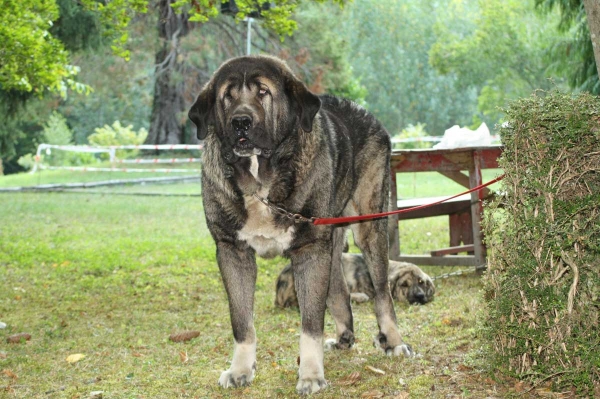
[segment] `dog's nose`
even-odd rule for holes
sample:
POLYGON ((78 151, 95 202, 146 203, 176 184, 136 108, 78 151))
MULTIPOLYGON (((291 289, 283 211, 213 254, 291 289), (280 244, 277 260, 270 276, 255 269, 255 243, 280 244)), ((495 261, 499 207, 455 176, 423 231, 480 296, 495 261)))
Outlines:
POLYGON ((414 295, 414 297, 415 301, 421 304, 424 304, 426 301, 426 297, 423 291, 419 290, 414 295))
POLYGON ((246 115, 241 115, 239 116, 234 116, 232 119, 232 126, 236 131, 240 132, 244 131, 248 131, 252 124, 252 118, 246 115))

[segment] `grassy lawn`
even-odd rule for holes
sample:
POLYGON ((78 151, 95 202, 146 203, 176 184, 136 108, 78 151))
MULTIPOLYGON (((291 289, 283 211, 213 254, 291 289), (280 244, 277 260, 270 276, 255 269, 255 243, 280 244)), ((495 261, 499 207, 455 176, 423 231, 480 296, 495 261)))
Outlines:
MULTIPOLYGON (((168 177, 199 176, 199 172, 195 171, 185 172, 160 173, 144 172, 133 172, 131 173, 118 171, 110 172, 87 172, 63 170, 42 170, 33 174, 27 173, 23 173, 5 176, 0 176, 0 187, 16 187, 21 186, 25 187, 29 186, 49 184, 72 183, 84 183, 108 180, 130 179, 134 179, 154 177, 168 177)), ((134 166, 120 165, 116 167, 128 167, 132 169, 151 169, 155 168, 166 169, 175 168, 182 169, 199 168, 198 164, 160 164, 156 165, 148 164, 132 165, 134 166)), ((108 163, 102 163, 92 166, 100 168, 109 168, 112 166, 108 163)))
MULTIPOLYGON (((92 391, 103 391, 103 398, 295 398, 300 314, 294 310, 274 309, 275 279, 286 260, 259 261, 255 311, 258 340, 258 373, 251 387, 225 391, 216 384, 221 371, 228 368, 232 347, 227 302, 215 259, 215 248, 204 221, 200 197, 144 197, 120 196, 79 193, 0 193, 0 321, 8 326, 0 331, 0 398, 89 398, 92 391), (168 335, 185 330, 199 330, 199 337, 184 343, 172 343, 168 335), (32 334, 29 342, 8 344, 5 337, 18 333, 32 334), (67 356, 80 353, 86 356, 74 364, 66 361, 67 356)), ((485 373, 485 359, 480 352, 482 343, 476 337, 477 315, 481 307, 479 276, 468 275, 437 281, 437 299, 426 306, 397 305, 400 331, 420 355, 414 359, 389 358, 378 353, 370 344, 377 331, 371 303, 354 305, 357 346, 348 352, 327 352, 325 356, 326 377, 331 385, 316 398, 477 398, 530 397, 519 393, 519 384, 485 373), (357 382, 347 377, 354 372, 361 374, 357 382)), ((416 250, 447 246, 446 219, 416 221, 403 231, 403 243, 416 250)), ((426 184, 438 188, 433 196, 446 194, 439 191, 440 180, 431 175, 426 184)), ((334 337, 333 321, 327 316, 326 337, 334 337)), ((423 267, 431 276, 443 272, 437 267, 423 267)), ((183 187, 181 192, 193 192, 191 187, 183 187)), ((408 186, 413 176, 407 175, 408 186)))

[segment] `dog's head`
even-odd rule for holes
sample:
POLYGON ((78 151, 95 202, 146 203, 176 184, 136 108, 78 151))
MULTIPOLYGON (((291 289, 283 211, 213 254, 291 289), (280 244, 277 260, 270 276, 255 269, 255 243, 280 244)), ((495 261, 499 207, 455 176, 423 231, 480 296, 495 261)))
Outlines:
POLYGON ((398 300, 405 300, 412 304, 425 304, 433 300, 435 293, 435 287, 431 278, 418 267, 412 263, 390 261, 389 281, 392 297, 398 300))
POLYGON ((320 107, 320 99, 310 92, 303 83, 298 80, 287 65, 277 58, 264 56, 250 56, 231 59, 221 66, 205 86, 189 112, 189 117, 197 127, 197 137, 203 140, 212 130, 217 134, 223 148, 223 154, 233 154, 238 157, 257 155, 268 157, 289 134, 294 134, 300 128, 306 132, 312 131, 313 120, 320 107))

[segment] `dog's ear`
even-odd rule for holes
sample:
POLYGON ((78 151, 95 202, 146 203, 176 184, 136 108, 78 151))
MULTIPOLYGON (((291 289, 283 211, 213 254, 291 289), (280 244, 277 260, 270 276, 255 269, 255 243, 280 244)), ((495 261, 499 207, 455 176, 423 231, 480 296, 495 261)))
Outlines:
POLYGON ((213 82, 209 82, 203 89, 189 111, 188 116, 192 122, 197 126, 197 137, 201 140, 205 139, 208 133, 209 126, 214 123, 214 119, 215 94, 213 82))
POLYGON ((286 90, 289 97, 293 102, 292 106, 297 108, 300 115, 300 127, 306 132, 312 132, 313 121, 321 106, 321 102, 317 95, 310 92, 304 84, 293 77, 290 77, 286 83, 286 90))

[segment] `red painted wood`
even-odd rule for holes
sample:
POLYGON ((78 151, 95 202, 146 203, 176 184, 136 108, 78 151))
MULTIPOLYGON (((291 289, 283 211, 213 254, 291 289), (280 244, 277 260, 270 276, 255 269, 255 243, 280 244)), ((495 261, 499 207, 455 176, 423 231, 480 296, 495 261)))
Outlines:
POLYGON ((482 169, 493 168, 498 168, 497 158, 501 155, 502 147, 498 146, 485 147, 452 149, 400 150, 392 151, 391 164, 392 171, 397 173, 406 172, 437 171, 442 171, 451 172, 455 171, 468 170, 473 167, 473 160, 477 155, 482 169))
MULTIPOLYGON (((469 171, 468 182, 470 188, 474 187, 481 183, 481 173, 482 169, 498 168, 498 159, 503 151, 501 146, 449 149, 393 150, 390 164, 393 177, 397 173, 431 171, 446 172, 447 177, 458 179, 456 172, 469 171)), ((449 221, 452 241, 464 240, 465 238, 473 244, 474 256, 432 257, 420 256, 414 257, 413 261, 419 264, 435 264, 439 265, 456 264, 469 264, 480 265, 485 263, 486 251, 482 241, 481 222, 481 214, 483 209, 481 199, 487 196, 489 192, 480 191, 471 195, 471 214, 460 219, 454 203, 430 208, 411 215, 419 217, 428 217, 443 211, 452 216, 449 221), (464 226, 470 215, 469 226, 464 226)), ((408 261, 408 257, 399 256, 394 247, 392 256, 408 261)), ((467 179, 466 175, 460 178, 460 183, 465 184, 467 179)), ((393 210, 398 204, 394 201, 391 206, 393 210)), ((399 215, 399 219, 411 217, 399 215)), ((397 223, 392 222, 396 231, 397 223)))
POLYGON ((467 245, 451 247, 437 250, 431 251, 431 256, 442 256, 464 252, 472 252, 474 249, 474 245, 470 244, 472 245, 467 245))

